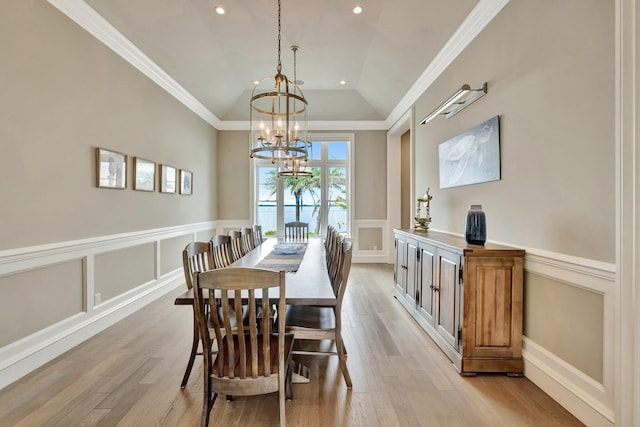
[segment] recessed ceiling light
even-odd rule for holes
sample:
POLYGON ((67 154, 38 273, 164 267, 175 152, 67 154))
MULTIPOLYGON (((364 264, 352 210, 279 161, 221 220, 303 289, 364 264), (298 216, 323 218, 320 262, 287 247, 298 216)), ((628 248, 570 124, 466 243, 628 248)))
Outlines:
POLYGON ((355 7, 354 5, 353 12, 355 14, 361 14, 363 11, 363 7, 360 5, 356 5, 355 7))
POLYGON ((215 8, 216 13, 220 15, 224 15, 225 14, 225 10, 223 6, 217 5, 215 8))
POLYGON ((256 79, 254 82, 254 85, 258 85, 259 83, 258 79, 257 81, 256 79))
POLYGON ((345 80, 341 80, 340 83, 342 85, 346 85, 347 82, 345 80))

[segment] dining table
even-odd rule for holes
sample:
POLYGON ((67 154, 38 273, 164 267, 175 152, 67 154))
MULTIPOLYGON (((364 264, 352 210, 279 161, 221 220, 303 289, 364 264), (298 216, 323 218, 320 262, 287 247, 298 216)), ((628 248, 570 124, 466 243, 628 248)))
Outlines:
MULTIPOLYGON (((303 244, 307 246, 297 271, 289 271, 285 273, 286 291, 285 299, 287 304, 293 305, 336 306, 337 302, 329 277, 327 269, 324 243, 321 238, 310 238, 303 242, 289 242, 281 238, 267 238, 264 242, 226 268, 243 267, 257 267, 269 255, 278 252, 277 248, 287 244, 303 244)), ((175 305, 193 305, 194 299, 192 288, 177 296, 174 302, 175 305)), ((279 297, 277 293, 269 293, 275 298, 279 297)))

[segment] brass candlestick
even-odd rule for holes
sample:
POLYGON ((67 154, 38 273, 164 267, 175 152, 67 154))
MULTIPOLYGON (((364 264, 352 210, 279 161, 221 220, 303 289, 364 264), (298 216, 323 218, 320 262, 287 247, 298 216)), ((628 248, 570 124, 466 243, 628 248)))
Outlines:
POLYGON ((431 221, 430 212, 430 202, 433 197, 429 194, 430 188, 429 187, 425 193, 417 199, 417 203, 415 220, 416 222, 414 226, 415 230, 421 230, 426 231, 429 229, 429 225, 431 221))

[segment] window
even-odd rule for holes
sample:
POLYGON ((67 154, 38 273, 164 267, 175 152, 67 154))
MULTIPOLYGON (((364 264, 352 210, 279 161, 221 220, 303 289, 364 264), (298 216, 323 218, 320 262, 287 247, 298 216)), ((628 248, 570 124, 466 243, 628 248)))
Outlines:
POLYGON ((261 225, 265 235, 283 235, 284 223, 292 221, 301 221, 309 224, 310 235, 323 235, 329 223, 341 232, 348 235, 350 231, 351 206, 350 197, 351 150, 353 135, 330 134, 328 135, 311 135, 312 147, 309 156, 308 165, 312 171, 311 176, 295 178, 289 177, 277 177, 277 168, 267 160, 255 160, 255 203, 256 209, 255 213, 256 223, 261 225))

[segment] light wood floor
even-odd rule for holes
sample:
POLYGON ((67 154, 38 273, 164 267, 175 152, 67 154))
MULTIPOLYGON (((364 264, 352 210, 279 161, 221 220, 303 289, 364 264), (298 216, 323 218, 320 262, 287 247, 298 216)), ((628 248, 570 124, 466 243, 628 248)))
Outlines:
MULTIPOLYGON (((500 375, 459 376, 449 361, 391 296, 392 265, 353 264, 345 300, 345 343, 349 352, 348 363, 353 381, 353 390, 347 390, 338 368, 337 358, 308 358, 304 361, 311 369, 310 384, 294 384, 294 399, 286 403, 287 423, 291 426, 551 426, 583 425, 526 378, 512 378, 500 375)), ((181 290, 160 299, 6 388, 0 391, 0 426, 194 426, 199 424, 202 400, 202 360, 198 357, 186 390, 179 387, 189 352, 192 315, 189 307, 173 306, 173 299, 181 290)), ((212 426, 275 426, 278 419, 277 394, 252 397, 237 397, 231 402, 221 398, 216 401, 212 413, 212 426)))

